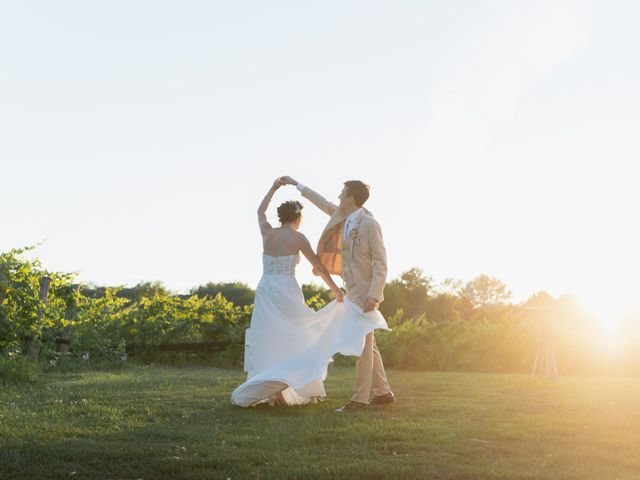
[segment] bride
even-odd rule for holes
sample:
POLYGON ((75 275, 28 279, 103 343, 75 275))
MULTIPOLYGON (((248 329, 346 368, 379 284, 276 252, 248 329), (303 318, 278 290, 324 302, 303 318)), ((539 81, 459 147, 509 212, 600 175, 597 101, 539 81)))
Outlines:
POLYGON ((245 360, 246 382, 235 389, 231 396, 231 404, 247 407, 263 403, 289 405, 300 405, 312 402, 325 396, 324 383, 328 366, 334 354, 360 356, 363 350, 366 335, 376 329, 388 329, 386 322, 377 309, 364 314, 362 309, 347 299, 335 283, 303 234, 299 232, 303 206, 297 201, 286 201, 278 207, 277 211, 281 226, 274 228, 267 222, 266 211, 274 194, 285 182, 277 178, 258 208, 258 219, 263 242, 263 275, 257 287, 250 327, 245 333, 245 360), (302 292, 295 277, 295 269, 300 259, 300 252, 305 256, 337 298, 317 312, 306 306, 302 292))

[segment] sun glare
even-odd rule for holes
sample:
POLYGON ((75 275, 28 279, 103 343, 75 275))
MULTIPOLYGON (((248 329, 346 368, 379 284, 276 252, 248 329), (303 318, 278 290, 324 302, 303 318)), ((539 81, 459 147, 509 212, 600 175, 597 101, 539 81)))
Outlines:
POLYGON ((633 297, 629 293, 622 290, 609 290, 605 288, 594 288, 575 293, 579 305, 583 307, 588 314, 592 315, 597 323, 599 339, 601 346, 607 350, 614 350, 624 342, 624 337, 623 324, 628 317, 633 314, 635 306, 632 301, 633 297))

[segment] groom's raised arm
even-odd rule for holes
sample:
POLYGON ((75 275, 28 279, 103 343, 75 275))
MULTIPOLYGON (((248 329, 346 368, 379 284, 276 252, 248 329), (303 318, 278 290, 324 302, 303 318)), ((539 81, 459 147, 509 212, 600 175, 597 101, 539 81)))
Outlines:
POLYGON ((319 194, 311 189, 296 181, 290 177, 281 177, 285 183, 295 185, 298 190, 302 193, 302 196, 308 199, 316 206, 321 210, 332 217, 338 206, 329 201, 319 194))
POLYGON ((322 196, 308 187, 301 184, 296 185, 298 189, 302 194, 302 196, 308 199, 321 210, 331 216, 335 211, 339 207, 332 203, 327 200, 322 196))

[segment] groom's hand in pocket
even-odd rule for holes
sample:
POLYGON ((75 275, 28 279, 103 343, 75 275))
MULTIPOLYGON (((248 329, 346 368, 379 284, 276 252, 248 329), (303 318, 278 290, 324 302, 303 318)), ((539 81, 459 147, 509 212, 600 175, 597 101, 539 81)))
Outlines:
POLYGON ((378 303, 378 300, 372 297, 367 297, 367 298, 363 306, 363 313, 367 313, 375 309, 378 303))

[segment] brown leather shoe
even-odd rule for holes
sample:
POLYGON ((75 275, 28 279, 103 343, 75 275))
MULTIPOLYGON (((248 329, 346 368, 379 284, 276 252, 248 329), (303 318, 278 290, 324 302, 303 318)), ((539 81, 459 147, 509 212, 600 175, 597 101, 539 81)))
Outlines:
POLYGON ((369 404, 369 406, 377 406, 389 404, 395 402, 395 395, 391 392, 381 396, 374 396, 374 397, 369 404))
POLYGON ((361 411, 365 410, 368 408, 368 404, 363 403, 354 401, 350 401, 342 407, 336 410, 334 410, 338 413, 347 413, 361 411))

